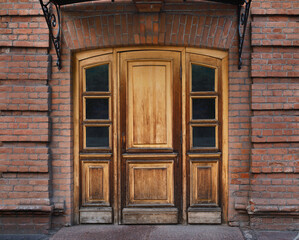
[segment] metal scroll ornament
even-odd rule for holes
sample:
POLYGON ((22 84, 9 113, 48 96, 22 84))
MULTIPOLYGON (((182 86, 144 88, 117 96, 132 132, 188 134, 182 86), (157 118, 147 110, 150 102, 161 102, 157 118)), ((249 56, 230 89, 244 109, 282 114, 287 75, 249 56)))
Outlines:
POLYGON ((39 0, 47 23, 49 30, 50 37, 54 45, 57 56, 57 60, 56 64, 59 70, 61 69, 61 39, 60 35, 61 31, 60 26, 61 26, 60 21, 60 8, 56 3, 49 1, 45 4, 44 4, 43 0, 39 0))
POLYGON ((240 4, 238 7, 238 24, 239 42, 239 60, 238 69, 241 69, 242 65, 242 60, 241 55, 242 57, 243 44, 244 42, 246 29, 248 17, 249 17, 249 12, 250 8, 251 0, 244 0, 244 2, 242 5, 240 4), (245 8, 243 8, 244 3, 246 3, 245 4, 245 8))

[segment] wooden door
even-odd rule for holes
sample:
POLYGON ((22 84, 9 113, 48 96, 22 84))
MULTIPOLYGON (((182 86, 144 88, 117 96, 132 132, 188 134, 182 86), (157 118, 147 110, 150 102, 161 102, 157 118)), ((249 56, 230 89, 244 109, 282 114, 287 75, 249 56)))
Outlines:
POLYGON ((121 210, 122 224, 157 224, 178 223, 180 217, 181 179, 180 173, 181 161, 181 106, 180 53, 168 51, 133 51, 120 53, 120 65, 119 69, 120 83, 120 132, 121 180, 121 210))
POLYGON ((73 94, 74 112, 74 223, 157 224, 181 223, 200 224, 227 222, 228 188, 228 69, 228 57, 226 52, 205 49, 162 47, 147 47, 143 48, 128 48, 93 50, 75 54, 74 69, 74 90, 73 94))

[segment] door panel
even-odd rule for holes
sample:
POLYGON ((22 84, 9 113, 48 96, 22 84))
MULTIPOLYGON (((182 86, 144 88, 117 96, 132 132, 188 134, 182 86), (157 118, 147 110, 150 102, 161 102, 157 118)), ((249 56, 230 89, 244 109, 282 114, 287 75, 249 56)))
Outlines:
POLYGON ((173 161, 163 162, 159 162, 159 163, 151 161, 152 162, 147 161, 137 162, 127 161, 127 202, 127 206, 158 205, 174 205, 174 199, 173 192, 174 194, 173 173, 173 161))
POLYGON ((180 53, 176 52, 155 51, 137 52, 128 52, 120 54, 121 112, 120 120, 122 137, 121 144, 122 169, 126 169, 122 173, 122 222, 128 224, 177 223, 181 189, 180 173, 178 169, 180 162, 180 136, 181 122, 179 117, 181 113, 180 103, 181 95, 179 71, 180 61, 180 53))
POLYGON ((82 164, 83 165, 82 170, 83 182, 82 187, 83 193, 82 204, 83 206, 90 205, 96 205, 109 206, 109 161, 98 163, 100 162, 89 162, 83 161, 82 164))
POLYGON ((203 160, 192 160, 191 162, 190 177, 191 181, 190 182, 191 186, 190 187, 191 191, 190 196, 191 196, 190 200, 190 206, 192 207, 196 206, 205 205, 218 206, 218 161, 209 161, 207 162, 203 160))
POLYGON ((127 93, 128 101, 128 110, 127 108, 128 118, 127 124, 128 126, 127 133, 128 139, 127 144, 127 148, 173 148, 172 143, 172 128, 173 124, 172 119, 172 92, 171 63, 163 61, 137 61, 132 62, 128 62, 128 89, 127 93))

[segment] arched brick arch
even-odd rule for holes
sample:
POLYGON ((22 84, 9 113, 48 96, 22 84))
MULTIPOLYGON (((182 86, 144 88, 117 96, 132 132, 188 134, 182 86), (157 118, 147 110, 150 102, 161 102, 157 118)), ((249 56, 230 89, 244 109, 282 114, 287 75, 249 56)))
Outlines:
POLYGON ((160 13, 138 13, 133 10, 127 12, 118 10, 117 5, 109 11, 102 10, 96 11, 96 5, 94 11, 86 12, 78 14, 79 6, 70 8, 65 7, 62 12, 63 16, 63 48, 69 48, 70 50, 120 46, 146 45, 194 46, 198 47, 224 49, 229 49, 234 45, 237 38, 237 25, 236 10, 234 6, 220 5, 225 7, 223 11, 219 11, 219 5, 214 4, 197 4, 195 5, 187 5, 180 11, 169 6, 169 9, 160 13), (198 10, 208 6, 210 10, 198 11, 198 10))

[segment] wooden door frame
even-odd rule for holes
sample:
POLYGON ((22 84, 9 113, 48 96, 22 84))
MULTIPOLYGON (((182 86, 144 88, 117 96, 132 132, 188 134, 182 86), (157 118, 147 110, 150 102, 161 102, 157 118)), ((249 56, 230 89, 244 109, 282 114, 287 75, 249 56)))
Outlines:
POLYGON ((229 189, 228 180, 228 52, 219 50, 206 49, 183 47, 166 47, 145 46, 141 47, 133 47, 113 48, 90 50, 82 52, 74 53, 71 60, 72 61, 73 71, 72 77, 73 81, 73 130, 74 164, 74 178, 73 187, 74 191, 73 198, 73 224, 79 224, 80 190, 80 175, 79 152, 79 108, 80 90, 79 86, 80 78, 80 62, 87 59, 106 54, 112 54, 114 67, 112 70, 113 87, 112 92, 113 103, 112 110, 113 117, 112 122, 113 125, 112 140, 113 149, 112 154, 113 176, 113 200, 112 204, 114 216, 113 224, 121 224, 121 207, 119 206, 121 198, 120 189, 121 191, 120 172, 121 158, 118 148, 120 145, 120 137, 117 136, 120 129, 120 95, 119 62, 119 55, 121 52, 132 51, 154 50, 167 51, 175 51, 181 53, 182 89, 181 97, 182 111, 182 160, 182 207, 182 224, 187 224, 187 183, 186 166, 187 162, 186 157, 186 83, 186 53, 191 53, 215 58, 221 60, 222 90, 221 88, 222 98, 222 162, 220 188, 222 215, 222 222, 227 224, 228 218, 228 203, 229 197, 228 193, 229 189))

